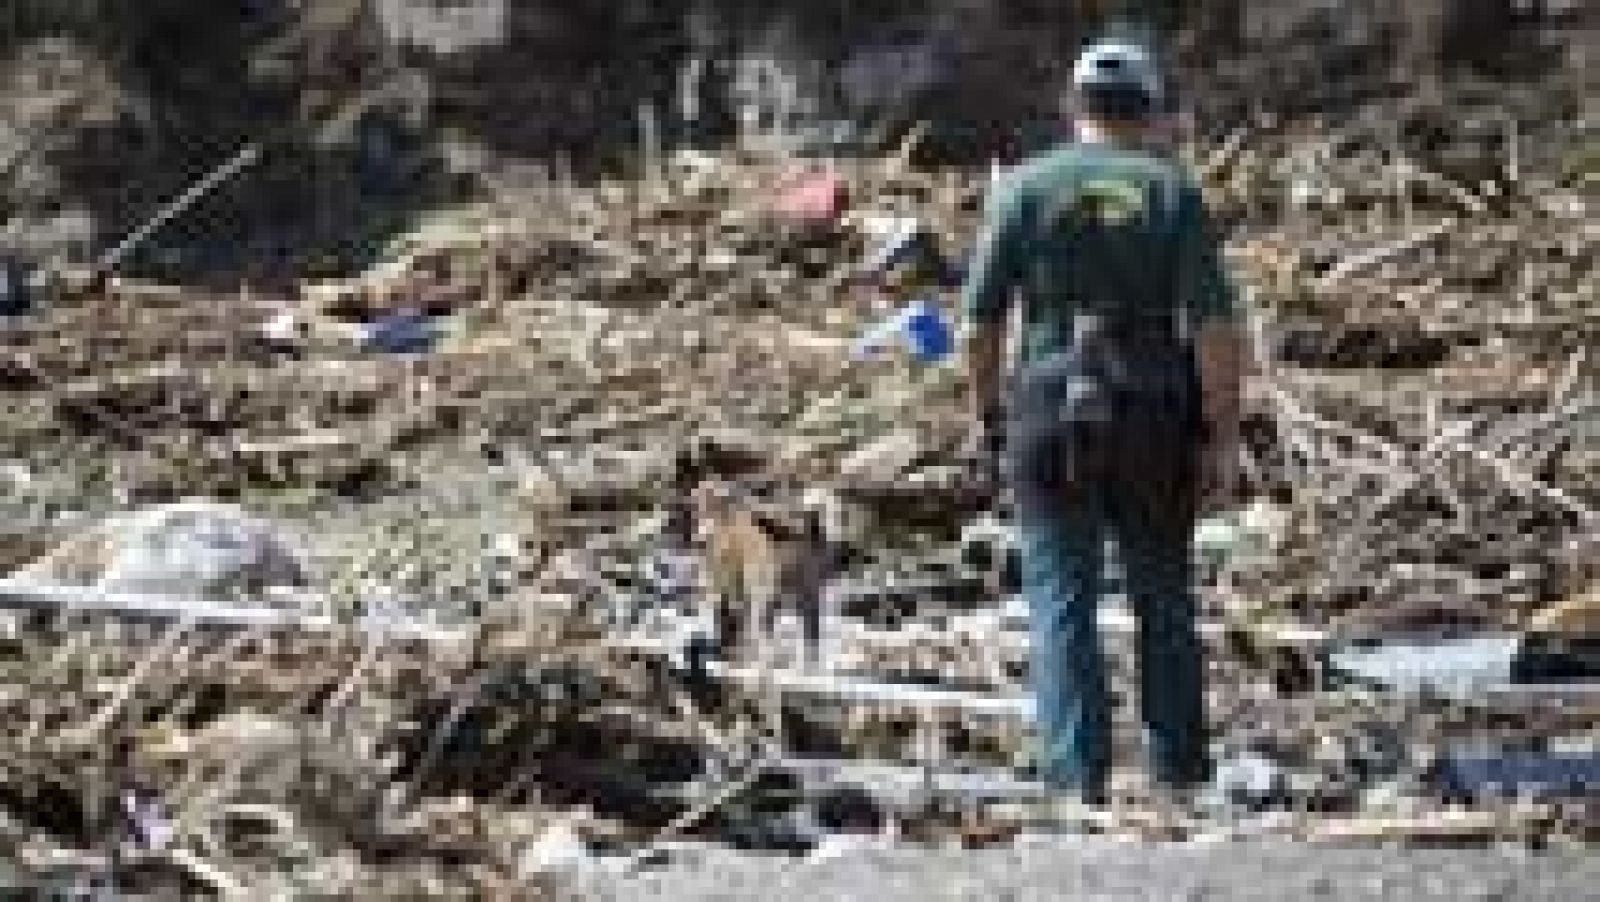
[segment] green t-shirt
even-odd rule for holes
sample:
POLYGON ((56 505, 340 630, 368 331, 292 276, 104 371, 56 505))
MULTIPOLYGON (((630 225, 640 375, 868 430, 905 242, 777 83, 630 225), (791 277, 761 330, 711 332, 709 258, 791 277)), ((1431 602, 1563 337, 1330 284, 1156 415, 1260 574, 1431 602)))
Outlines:
POLYGON ((1092 144, 1077 144, 1062 147, 1022 165, 997 185, 990 198, 984 229, 963 290, 962 304, 967 316, 979 323, 1002 321, 1015 298, 1023 304, 1023 360, 1035 360, 1064 346, 1071 336, 1071 315, 1077 312, 1158 311, 1188 307, 1195 323, 1237 319, 1236 290, 1224 269, 1202 196, 1192 179, 1176 164, 1144 151, 1092 144))

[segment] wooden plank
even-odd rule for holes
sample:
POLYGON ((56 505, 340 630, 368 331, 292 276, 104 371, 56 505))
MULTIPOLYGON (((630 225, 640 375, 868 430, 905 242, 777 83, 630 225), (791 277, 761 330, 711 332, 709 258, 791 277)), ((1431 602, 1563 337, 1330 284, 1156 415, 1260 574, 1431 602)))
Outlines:
MULTIPOLYGON (((750 691, 777 690, 787 695, 839 702, 869 704, 916 710, 926 714, 958 712, 965 716, 1031 720, 1033 715, 1032 694, 962 691, 805 670, 735 666, 713 661, 707 664, 707 675, 750 691)), ((1474 688, 1477 701, 1521 707, 1537 703, 1574 702, 1600 698, 1600 683, 1520 684, 1501 682, 1474 688)), ((611 650, 669 657, 681 653, 680 645, 664 638, 636 637, 613 637, 606 641, 611 650)))
POLYGON ((1535 683, 1499 683, 1486 686, 1475 690, 1478 694, 1499 703, 1528 704, 1539 702, 1592 702, 1600 699, 1600 681, 1587 682, 1535 683))
POLYGON ((468 627, 447 627, 406 618, 369 616, 351 623, 293 608, 255 607, 198 599, 189 599, 145 593, 112 592, 93 587, 32 584, 8 579, 0 580, 0 609, 68 612, 111 616, 125 620, 156 623, 189 622, 201 627, 229 629, 283 629, 307 633, 364 632, 396 639, 421 641, 444 645, 469 641, 474 631, 468 627))
POLYGON ((1346 278, 1383 263, 1392 258, 1415 249, 1446 234, 1458 225, 1458 220, 1451 218, 1434 224, 1426 228, 1415 230, 1402 238, 1343 258, 1317 281, 1316 287, 1324 290, 1333 287, 1346 278))
POLYGON ((1538 825, 1548 818, 1548 812, 1542 809, 1499 811, 1466 809, 1462 810, 1442 810, 1407 816, 1373 816, 1333 819, 1308 824, 1304 831, 1299 831, 1302 839, 1312 842, 1482 839, 1522 832, 1538 825))
POLYGON ((774 764, 774 769, 796 775, 808 789, 840 785, 863 786, 875 795, 901 795, 925 792, 972 801, 1011 802, 1049 798, 1053 790, 1044 783, 1020 778, 1008 771, 992 768, 959 770, 856 759, 784 758, 774 764))
POLYGON ((292 624, 310 631, 317 631, 333 626, 331 619, 283 608, 263 607, 245 607, 142 593, 112 592, 94 587, 64 586, 28 583, 9 579, 0 581, 0 607, 25 610, 50 610, 121 615, 130 619, 162 622, 185 620, 225 626, 250 627, 272 627, 292 624))
POLYGON ((729 666, 720 662, 711 662, 706 669, 710 675, 755 691, 774 688, 785 694, 915 708, 925 712, 959 710, 964 716, 1017 717, 1031 720, 1033 704, 1031 695, 983 693, 935 688, 785 669, 764 670, 760 668, 729 666))
POLYGON ((381 441, 389 440, 390 436, 377 430, 370 430, 365 434, 348 429, 324 428, 287 436, 265 439, 233 441, 232 446, 238 456, 244 457, 323 452, 337 449, 352 452, 362 451, 381 441))

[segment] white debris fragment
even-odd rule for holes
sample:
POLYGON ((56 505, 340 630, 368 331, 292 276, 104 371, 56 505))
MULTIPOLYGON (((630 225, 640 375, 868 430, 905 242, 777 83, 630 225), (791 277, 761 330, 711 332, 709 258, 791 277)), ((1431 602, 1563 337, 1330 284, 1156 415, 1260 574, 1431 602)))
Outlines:
POLYGON ((529 846, 520 857, 518 868, 523 877, 582 870, 591 864, 592 855, 571 819, 560 819, 549 825, 541 837, 529 846))
POLYGON ((31 469, 25 463, 18 461, 7 461, 0 464, 0 479, 9 484, 14 489, 24 489, 33 484, 34 480, 34 475, 31 469))
POLYGON ((844 475, 871 480, 886 481, 895 479, 911 467, 922 452, 921 444, 916 433, 909 430, 899 430, 858 449, 840 464, 840 470, 844 475))
POLYGON ((199 501, 189 501, 153 507, 109 518, 86 534, 70 540, 15 576, 18 583, 88 586, 111 592, 154 593, 193 599, 220 599, 242 594, 270 598, 272 588, 302 588, 311 582, 306 558, 294 542, 275 525, 233 505, 199 501))

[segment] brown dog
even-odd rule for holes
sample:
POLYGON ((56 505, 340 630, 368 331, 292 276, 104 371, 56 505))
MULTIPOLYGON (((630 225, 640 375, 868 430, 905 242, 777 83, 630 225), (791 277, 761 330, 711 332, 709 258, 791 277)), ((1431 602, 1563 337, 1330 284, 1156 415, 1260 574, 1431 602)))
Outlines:
POLYGON ((799 614, 804 627, 807 660, 813 664, 820 659, 823 590, 829 574, 829 547, 818 512, 808 511, 787 519, 759 509, 758 501, 720 480, 701 483, 691 494, 696 531, 704 545, 705 562, 718 646, 725 657, 736 660, 767 660, 777 611, 785 606, 799 614))

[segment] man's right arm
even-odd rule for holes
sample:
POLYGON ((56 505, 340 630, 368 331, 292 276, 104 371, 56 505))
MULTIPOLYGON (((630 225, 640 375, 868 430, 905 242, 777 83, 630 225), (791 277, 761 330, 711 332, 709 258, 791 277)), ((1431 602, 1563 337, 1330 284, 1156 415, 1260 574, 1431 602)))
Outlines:
POLYGON ((1243 382, 1250 357, 1235 287, 1223 264, 1219 239, 1198 188, 1186 186, 1179 252, 1179 279, 1196 326, 1195 345, 1202 391, 1203 414, 1210 441, 1222 455, 1236 455, 1239 438, 1243 382))
POLYGON ((1202 323, 1197 334, 1196 349, 1203 395, 1203 413, 1209 440, 1235 448, 1240 440, 1243 377, 1247 360, 1246 343, 1242 329, 1238 325, 1224 322, 1202 323))
POLYGON ((980 238, 962 292, 961 304, 967 324, 967 365, 972 415, 980 421, 994 417, 999 406, 1006 320, 1015 290, 1020 282, 1026 252, 1020 192, 1014 180, 1006 180, 993 189, 980 238))

